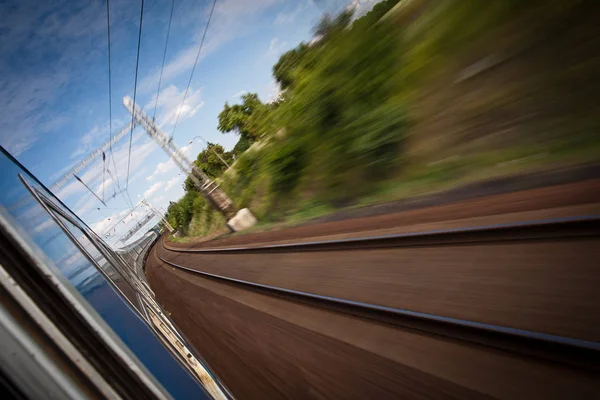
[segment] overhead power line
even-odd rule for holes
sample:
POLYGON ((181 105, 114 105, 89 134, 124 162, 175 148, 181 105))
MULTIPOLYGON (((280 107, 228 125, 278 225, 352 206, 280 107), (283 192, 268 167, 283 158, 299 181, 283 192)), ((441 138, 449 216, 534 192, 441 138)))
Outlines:
MULTIPOLYGON (((112 131, 112 84, 111 61, 111 44, 110 21, 110 0, 106 0, 107 29, 108 58, 108 95, 109 117, 109 151, 115 173, 115 177, 111 176, 117 185, 121 194, 123 191, 120 185, 120 180, 118 174, 117 168, 112 147, 113 140, 112 131)), ((128 199, 125 199, 126 204, 128 199)), ((104 158, 104 151, 103 154, 103 160, 104 158)), ((104 181, 103 186, 104 188, 104 181)), ((103 197, 104 199, 104 192, 103 197)))
MULTIPOLYGON (((139 61, 141 42, 142 26, 143 20, 144 0, 142 0, 141 3, 140 18, 138 39, 135 74, 134 85, 133 100, 135 104, 137 88, 138 73, 139 67, 139 61)), ((132 143, 132 137, 134 125, 134 120, 132 114, 131 129, 130 133, 129 150, 127 170, 126 185, 126 189, 128 188, 128 184, 130 169, 130 163, 132 143)))
POLYGON ((102 198, 104 202, 105 196, 105 190, 104 192, 105 186, 105 180, 106 162, 106 157, 104 151, 102 155, 103 157, 103 172, 102 191, 102 198))
POLYGON ((140 201, 138 204, 133 207, 130 211, 117 222, 107 229, 105 229, 103 233, 100 236, 104 235, 112 230, 125 220, 128 217, 132 217, 133 219, 133 213, 135 209, 136 209, 143 204, 140 201))
POLYGON ((119 181, 116 165, 112 148, 112 84, 111 61, 111 45, 110 22, 110 0, 107 0, 106 3, 107 25, 107 32, 108 54, 108 94, 109 116, 109 145, 110 153, 118 185, 120 186, 119 181))
POLYGON ((82 179, 75 174, 74 175, 74 176, 78 181, 84 185, 86 189, 90 191, 105 207, 106 206, 105 202, 84 182, 83 181, 82 179))
MULTIPOLYGON (((207 33, 213 14, 217 0, 213 0, 213 4, 209 15, 201 41, 199 47, 198 51, 190 76, 184 95, 182 103, 177 113, 175 122, 171 136, 169 140, 172 140, 174 135, 181 112, 183 109, 189 88, 191 84, 192 80, 196 67, 207 33)), ((135 96, 133 104, 135 104, 135 96)))
POLYGON ((159 77, 158 86, 152 120, 155 121, 156 113, 162 80, 162 78, 168 45, 170 33, 175 1, 172 0, 171 8, 166 38, 163 55, 162 64, 159 77))
MULTIPOLYGON (((130 210, 133 208, 133 204, 129 198, 125 195, 125 191, 120 185, 116 185, 119 189, 118 193, 115 189, 113 196, 112 195, 113 199, 118 194, 122 195, 126 205, 130 210)), ((114 177, 111 172, 108 168, 107 171, 113 180, 114 182, 114 177)))

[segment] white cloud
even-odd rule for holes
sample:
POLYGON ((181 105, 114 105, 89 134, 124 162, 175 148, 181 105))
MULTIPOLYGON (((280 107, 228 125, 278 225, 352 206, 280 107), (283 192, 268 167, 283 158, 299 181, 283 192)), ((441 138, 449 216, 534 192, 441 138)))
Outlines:
POLYGON ((113 185, 114 182, 113 182, 112 178, 108 177, 102 182, 97 185, 94 190, 97 195, 102 198, 104 192, 105 195, 110 195, 110 189, 113 185))
POLYGON ((164 174, 168 172, 173 169, 175 166, 171 158, 168 161, 159 163, 152 174, 147 177, 146 176, 146 181, 152 181, 156 176, 164 174))
POLYGON ((166 198, 166 196, 156 196, 158 197, 154 197, 152 201, 156 203, 162 203, 166 198))
MULTIPOLYGON (((168 81, 178 76, 192 67, 197 55, 198 49, 197 45, 189 47, 181 52, 171 61, 164 66, 162 77, 163 81, 168 81)), ((142 80, 138 86, 138 90, 142 92, 149 92, 153 90, 156 90, 159 77, 160 77, 160 70, 156 69, 149 75, 142 80)), ((205 47, 204 54, 206 55, 207 50, 205 47)), ((163 93, 162 89, 160 95, 162 98, 163 93)))
POLYGON ((298 2, 297 7, 290 11, 283 11, 277 14, 274 23, 276 25, 289 25, 295 22, 296 18, 310 6, 312 5, 311 0, 298 2))
POLYGON ((144 198, 148 198, 149 197, 160 189, 164 186, 166 182, 164 181, 161 181, 154 183, 151 187, 144 192, 143 195, 144 198))
POLYGON ((267 103, 272 103, 276 101, 280 98, 283 93, 283 91, 281 88, 280 84, 274 79, 273 78, 267 88, 267 103))
POLYGON ((70 158, 74 158, 89 152, 92 150, 92 144, 95 143, 102 133, 100 127, 96 125, 93 128, 83 135, 81 137, 79 141, 79 145, 71 155, 70 158))
POLYGON ((243 95, 249 92, 245 91, 247 90, 242 90, 232 96, 232 98, 239 98, 243 95))
POLYGON ((53 173, 49 178, 50 181, 53 182, 58 179, 63 177, 63 175, 74 167, 78 162, 79 161, 74 161, 69 164, 61 169, 53 173))
POLYGON ((137 181, 137 180, 141 178, 146 174, 147 170, 147 168, 137 168, 134 174, 133 173, 129 180, 130 184, 137 181))
POLYGON ((92 196, 82 196, 78 202, 71 208, 75 214, 81 217, 85 214, 89 213, 89 212, 95 208, 100 208, 105 206, 100 204, 96 198, 92 196))
MULTIPOLYGON (((171 157, 168 161, 159 163, 152 174, 146 177, 146 181, 151 182, 156 176, 164 174, 170 171, 177 166, 175 164, 171 157)), ((180 152, 186 156, 190 156, 192 144, 187 145, 180 148, 180 152)))
MULTIPOLYGON (((185 89, 180 90, 174 85, 170 85, 161 91, 158 99, 157 110, 157 121, 160 121, 161 126, 174 123, 179 113, 179 122, 196 114, 204 104, 204 102, 201 97, 201 93, 200 89, 194 90, 191 86, 185 99, 185 103, 182 103, 185 93, 185 89)), ((148 103, 145 108, 154 107, 157 97, 156 93, 148 103)))
POLYGON ((39 233, 40 233, 48 229, 57 226, 54 224, 56 224, 54 220, 50 218, 46 218, 42 223, 38 225, 34 228, 34 232, 39 233))
POLYGON ((114 224, 119 220, 114 217, 106 217, 101 220, 91 225, 92 230, 98 234, 99 235, 101 235, 105 233, 107 229, 114 225, 114 224))
POLYGON ((180 152, 184 154, 185 156, 189 156, 191 153, 192 148, 192 144, 190 142, 190 144, 180 147, 180 152))
POLYGON ((165 189, 163 190, 168 191, 169 191, 173 186, 182 181, 183 181, 184 176, 182 175, 178 175, 166 182, 165 189))
POLYGON ((274 22, 277 25, 287 25, 294 22, 296 15, 294 12, 286 13, 278 13, 274 22))
MULTIPOLYGON (((108 120, 107 122, 101 125, 96 125, 87 132, 80 136, 77 148, 71 153, 70 158, 72 159, 82 155, 86 156, 94 150, 108 141, 110 137, 109 130, 111 125, 108 120)), ((121 128, 130 122, 130 117, 112 120, 112 128, 118 127, 120 132, 121 128)), ((113 136, 117 133, 114 131, 113 136)))
POLYGON ((269 47, 267 52, 267 56, 276 56, 280 55, 283 51, 287 44, 285 41, 281 41, 277 38, 273 38, 270 42, 269 47))

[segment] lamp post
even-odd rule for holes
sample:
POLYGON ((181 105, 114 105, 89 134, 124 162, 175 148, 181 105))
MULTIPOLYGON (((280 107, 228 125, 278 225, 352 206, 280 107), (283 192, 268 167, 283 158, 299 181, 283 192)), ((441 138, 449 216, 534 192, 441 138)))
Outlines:
POLYGON ((206 143, 207 147, 208 148, 224 163, 228 170, 230 167, 231 166, 212 148, 210 148, 209 144, 205 139, 200 136, 195 136, 189 143, 187 143, 191 145, 195 139, 200 139, 206 143))

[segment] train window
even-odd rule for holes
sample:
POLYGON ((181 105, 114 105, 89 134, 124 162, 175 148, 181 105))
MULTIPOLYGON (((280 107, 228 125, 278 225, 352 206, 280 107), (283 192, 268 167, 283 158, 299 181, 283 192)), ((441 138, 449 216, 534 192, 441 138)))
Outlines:
MULTIPOLYGON (((138 312, 142 311, 138 296, 132 284, 135 280, 130 271, 113 252, 96 241, 93 234, 81 226, 81 222, 74 216, 54 201, 37 185, 31 182, 26 182, 26 178, 21 174, 21 178, 34 196, 54 218, 80 251, 72 254, 63 256, 59 265, 64 265, 82 274, 87 270, 91 272, 89 265, 85 266, 88 260, 96 266, 96 270, 104 274, 123 296, 135 307, 138 312)), ((93 281, 93 273, 87 278, 93 281)), ((83 285, 89 282, 81 281, 83 285)))
POLYGON ((103 271, 126 298, 141 312, 140 305, 135 290, 129 282, 125 278, 121 272, 119 272, 98 248, 87 236, 80 228, 62 216, 54 214, 70 233, 72 238, 87 254, 90 260, 96 264, 99 270, 103 271))

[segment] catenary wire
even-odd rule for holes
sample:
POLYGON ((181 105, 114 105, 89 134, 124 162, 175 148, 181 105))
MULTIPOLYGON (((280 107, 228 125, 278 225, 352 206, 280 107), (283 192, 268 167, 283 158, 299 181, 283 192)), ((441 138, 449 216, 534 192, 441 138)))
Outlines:
POLYGON ((119 187, 120 186, 119 179, 118 175, 112 147, 112 84, 111 61, 111 44, 110 21, 110 0, 107 0, 106 3, 107 25, 107 32, 108 54, 108 94, 109 116, 109 149, 114 169, 115 169, 116 181, 119 187))
MULTIPOLYGON (((110 170, 107 167, 106 169, 109 173, 117 185, 121 193, 123 192, 121 187, 116 164, 112 147, 112 83, 111 60, 111 42, 110 19, 110 0, 106 0, 107 29, 108 58, 108 95, 109 117, 109 146, 110 158, 111 158, 115 173, 114 177, 110 174, 110 170)), ((130 207, 128 203, 126 197, 125 200, 126 204, 130 207)))
POLYGON ((172 0, 170 14, 167 31, 166 39, 164 48, 161 68, 159 77, 158 86, 153 114, 152 121, 155 122, 156 113, 161 86, 164 67, 166 56, 169 39, 174 8, 175 0, 172 0))
MULTIPOLYGON (((134 82, 133 103, 135 106, 136 102, 137 82, 138 79, 139 61, 141 43, 141 39, 143 20, 144 0, 142 0, 141 3, 140 18, 137 49, 136 64, 135 77, 134 82)), ((132 112, 131 127, 129 145, 129 149, 127 169, 126 184, 126 190, 128 187, 129 176, 130 170, 130 164, 132 144, 132 138, 134 126, 134 112, 132 112)))
POLYGON ((196 67, 207 33, 214 11, 216 3, 216 0, 213 0, 213 4, 204 31, 195 60, 190 76, 184 95, 182 103, 177 114, 170 140, 172 140, 177 126, 178 121, 186 99, 189 88, 191 84, 192 80, 196 67))

